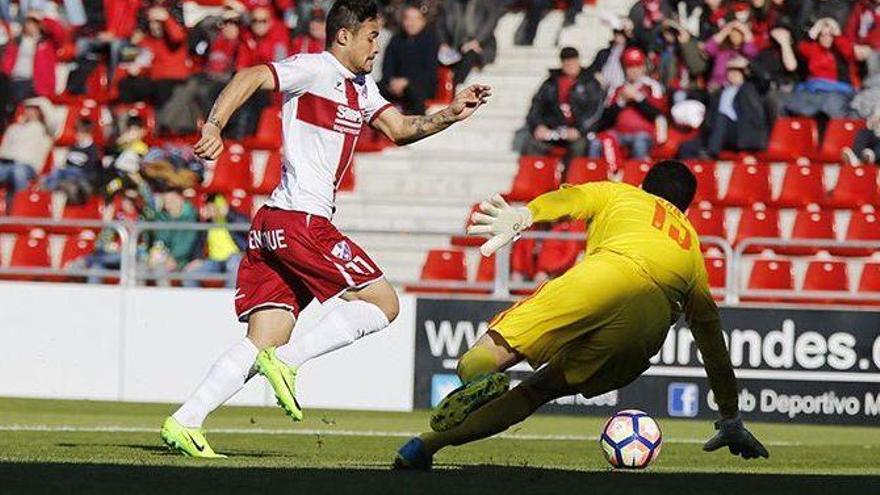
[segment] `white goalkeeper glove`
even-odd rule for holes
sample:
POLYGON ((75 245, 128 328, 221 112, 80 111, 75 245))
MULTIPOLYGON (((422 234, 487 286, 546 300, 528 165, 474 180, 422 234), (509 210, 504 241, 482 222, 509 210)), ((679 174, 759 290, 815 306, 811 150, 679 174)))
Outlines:
POLYGON ((468 235, 491 235, 490 239, 481 245, 480 251, 483 256, 489 257, 502 247, 518 239, 523 231, 529 228, 532 224, 532 215, 528 207, 512 207, 498 194, 479 205, 479 211, 474 213, 471 218, 472 223, 467 230, 468 235))

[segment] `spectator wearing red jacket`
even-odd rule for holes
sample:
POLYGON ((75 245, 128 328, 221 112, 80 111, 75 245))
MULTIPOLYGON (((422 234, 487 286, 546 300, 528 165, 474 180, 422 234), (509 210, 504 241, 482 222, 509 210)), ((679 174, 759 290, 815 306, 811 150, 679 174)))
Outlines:
POLYGON ((284 59, 288 56, 288 43, 287 32, 283 25, 273 17, 272 12, 268 7, 256 7, 251 14, 249 33, 254 42, 253 59, 253 64, 267 63, 284 59))
POLYGON ((821 115, 830 118, 843 118, 849 113, 848 105, 858 85, 856 70, 856 60, 865 58, 870 49, 861 45, 857 46, 844 37, 837 22, 830 18, 822 18, 817 21, 809 32, 809 39, 800 42, 797 48, 807 70, 807 80, 798 85, 784 106, 786 114, 813 117, 821 115))
POLYGON ((325 47, 326 32, 325 15, 324 11, 320 9, 314 9, 309 16, 308 28, 306 32, 295 37, 291 42, 291 54, 306 53, 319 53, 323 51, 325 47))
POLYGON ((30 11, 27 15, 20 36, 9 41, 3 53, 1 70, 5 84, 8 88, 9 103, 14 104, 33 96, 50 96, 55 94, 55 74, 57 61, 56 50, 62 45, 66 35, 65 30, 58 21, 45 17, 43 13, 38 11, 30 11))
POLYGON ((171 96, 176 87, 186 81, 190 74, 192 65, 187 52, 187 32, 164 7, 151 7, 147 12, 147 31, 143 33, 137 32, 134 37, 141 52, 134 62, 125 64, 126 77, 120 81, 120 100, 127 102, 146 100, 157 106, 162 106, 171 96))
POLYGON ((647 75, 646 58, 644 53, 636 48, 626 48, 622 57, 626 81, 624 85, 616 89, 609 100, 602 117, 601 127, 608 129, 591 142, 589 153, 591 157, 600 157, 604 153, 609 161, 616 162, 619 158, 619 147, 629 148, 631 158, 643 159, 648 157, 656 134, 656 120, 664 114, 666 106, 662 85, 647 75))
POLYGON ((869 47, 874 51, 866 60, 869 77, 880 72, 880 36, 880 0, 859 0, 853 7, 843 32, 844 36, 855 43, 869 47))

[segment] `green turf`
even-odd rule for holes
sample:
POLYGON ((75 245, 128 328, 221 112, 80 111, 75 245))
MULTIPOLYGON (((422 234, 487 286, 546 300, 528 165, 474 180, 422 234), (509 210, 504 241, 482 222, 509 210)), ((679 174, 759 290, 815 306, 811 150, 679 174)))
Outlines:
POLYGON ((611 472, 594 440, 535 438, 554 435, 594 436, 599 432, 603 418, 539 415, 510 430, 511 438, 492 439, 445 451, 437 456, 434 473, 399 473, 388 471, 395 449, 405 441, 407 432, 419 432, 427 426, 427 412, 401 413, 307 410, 305 421, 294 426, 278 408, 225 407, 210 418, 208 437, 216 451, 230 455, 230 459, 209 461, 188 459, 167 452, 159 440, 158 427, 171 409, 169 405, 42 400, 0 399, 0 495, 15 493, 227 493, 279 488, 280 493, 498 493, 558 493, 574 490, 585 493, 716 493, 831 494, 877 487, 880 480, 880 428, 751 424, 752 431, 769 445, 771 459, 745 462, 724 452, 702 453, 699 443, 713 433, 709 421, 661 420, 665 443, 659 460, 644 473, 611 472), (97 428, 127 431, 33 431, 38 428, 62 426, 93 430, 97 428))

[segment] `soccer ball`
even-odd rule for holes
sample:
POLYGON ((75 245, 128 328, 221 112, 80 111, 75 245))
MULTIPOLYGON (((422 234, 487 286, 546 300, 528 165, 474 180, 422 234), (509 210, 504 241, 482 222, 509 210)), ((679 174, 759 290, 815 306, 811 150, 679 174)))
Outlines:
POLYGON ((607 461, 615 468, 628 469, 643 469, 653 462, 659 455, 662 441, 662 433, 657 423, 643 411, 632 409, 619 411, 606 422, 599 440, 600 445, 607 461))

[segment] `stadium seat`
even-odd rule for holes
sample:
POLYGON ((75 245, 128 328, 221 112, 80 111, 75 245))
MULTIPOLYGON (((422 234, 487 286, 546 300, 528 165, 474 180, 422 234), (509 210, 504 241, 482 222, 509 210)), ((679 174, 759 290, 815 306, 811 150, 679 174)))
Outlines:
POLYGON ((511 273, 523 278, 524 279, 533 279, 537 272, 536 260, 537 248, 537 243, 536 239, 527 238, 519 240, 511 246, 510 265, 511 273))
MULTIPOLYGON (((764 204, 759 203, 750 208, 743 208, 735 238, 735 244, 739 244, 744 240, 748 238, 780 238, 779 216, 777 209, 766 208, 764 204)), ((765 248, 758 245, 752 245, 746 249, 745 253, 754 253, 759 252, 765 248)))
MULTIPOLYGON (((265 169, 259 183, 254 182, 251 192, 255 194, 264 195, 271 194, 274 189, 280 183, 283 171, 281 152, 275 151, 269 154, 266 163, 265 169)), ((253 177, 256 181, 256 176, 253 177)))
POLYGON ((791 161, 803 157, 813 156, 818 148, 818 127, 816 121, 810 118, 800 117, 781 117, 776 120, 769 139, 768 149, 764 152, 759 154, 760 159, 767 161, 791 161))
POLYGON ((490 282, 494 281, 495 273, 495 263, 496 257, 494 254, 489 257, 480 256, 480 260, 477 271, 476 278, 476 282, 490 282))
POLYGON ((859 292, 872 293, 880 293, 880 262, 876 261, 872 261, 864 264, 860 278, 858 289, 859 292))
POLYGON ((68 236, 65 240, 60 260, 60 267, 64 270, 71 262, 76 260, 93 252, 95 246, 96 234, 92 231, 84 231, 74 236, 68 236))
POLYGON ((421 272, 421 280, 426 281, 467 281, 467 270, 464 251, 457 249, 433 249, 428 252, 426 259, 421 272))
POLYGON ((851 147, 854 142, 856 134, 861 130, 865 128, 865 124, 864 120, 858 119, 833 119, 828 122, 824 135, 823 141, 819 150, 815 156, 815 160, 825 163, 837 163, 841 161, 841 150, 846 147, 851 147))
MULTIPOLYGON (((815 259, 808 262, 802 290, 807 291, 838 291, 847 292, 849 289, 849 281, 846 261, 831 259, 815 259)), ((833 302, 825 300, 824 302, 833 302)))
POLYGON ((718 190, 716 170, 716 163, 712 161, 690 161, 688 165, 695 176, 697 180, 697 190, 694 199, 695 202, 703 201, 718 202, 718 190))
POLYGON ((710 288, 721 289, 726 288, 726 282, 727 276, 726 271, 727 265, 725 257, 717 249, 713 249, 712 252, 708 253, 704 256, 704 261, 708 276, 708 280, 710 288))
MULTIPOLYGON (((794 290, 794 284, 791 261, 786 259, 772 258, 761 258, 754 261, 749 277, 747 286, 749 290, 770 290, 789 291, 794 290)), ((777 301, 784 298, 784 296, 780 297, 768 296, 753 296, 749 295, 742 298, 745 301, 759 301, 770 302, 777 301)))
MULTIPOLYGON (((875 241, 880 243, 880 220, 874 206, 869 205, 865 205, 858 210, 852 211, 849 223, 845 237, 845 241, 875 241)), ((863 248, 836 248, 832 250, 832 253, 839 256, 869 256, 875 252, 880 251, 880 245, 874 248, 869 247, 863 248)))
POLYGON ((688 218, 691 224, 700 236, 715 236, 727 239, 727 232, 725 224, 725 216, 723 208, 714 207, 709 201, 702 201, 688 209, 688 218))
POLYGON ((828 198, 823 183, 823 171, 824 167, 820 164, 810 164, 807 160, 799 163, 786 165, 780 194, 772 204, 781 208, 796 208, 805 206, 812 203, 823 205, 828 198))
MULTIPOLYGON (((553 277, 559 276, 574 265, 580 255, 584 251, 586 244, 585 240, 546 239, 542 244, 536 260, 536 267, 537 273, 545 273, 553 277)), ((566 221, 553 226, 551 231, 561 233, 578 233, 582 235, 586 230, 586 225, 584 221, 566 221)))
POLYGON ((205 192, 228 193, 236 189, 249 189, 252 183, 250 165, 250 154, 245 152, 244 148, 238 144, 231 144, 215 163, 213 169, 206 174, 204 188, 205 192))
POLYGON ((276 150, 280 149, 282 144, 282 136, 281 110, 279 107, 269 106, 264 109, 261 114, 258 121, 256 133, 252 136, 247 138, 243 141, 243 145, 247 148, 251 149, 276 150))
POLYGON ((757 164, 741 162, 734 165, 731 174, 727 191, 722 203, 722 205, 748 207, 756 203, 770 204, 771 192, 769 177, 769 167, 765 164, 757 164))
MULTIPOLYGON (((11 207, 7 208, 11 216, 33 218, 48 219, 52 217, 51 210, 51 193, 44 191, 40 191, 33 188, 29 188, 16 192, 13 198, 11 207)), ((1 225, 0 232, 17 233, 23 233, 28 231, 30 227, 23 225, 1 225)))
POLYGON ((560 179, 558 168, 558 160, 550 157, 530 156, 522 156, 519 161, 519 167, 510 192, 506 195, 509 201, 527 202, 544 193, 558 188, 560 179))
POLYGON ((230 209, 242 214, 247 215, 248 219, 252 217, 254 213, 254 203, 252 195, 243 189, 236 189, 224 195, 229 205, 230 209))
POLYGON ((439 66, 437 70, 437 87, 434 97, 426 102, 426 107, 429 107, 437 105, 445 105, 451 102, 454 96, 454 91, 453 74, 451 68, 444 66, 439 66))
MULTIPOLYGON (((104 205, 103 198, 99 195, 93 195, 87 202, 81 205, 65 205, 61 219, 75 221, 101 221, 103 217, 104 205)), ((85 230, 99 231, 100 229, 96 227, 79 227, 58 226, 47 228, 48 232, 54 234, 66 234, 73 235, 85 230)))
POLYGON ((623 182, 637 187, 640 186, 651 167, 651 162, 640 160, 625 160, 622 166, 623 172, 621 181, 623 182))
MULTIPOLYGON (((451 245, 459 247, 476 247, 481 245, 486 239, 483 237, 461 235, 451 237, 451 245)), ((475 203, 471 208, 465 221, 465 230, 470 224, 472 215, 479 210, 479 203, 475 203)))
POLYGON ((572 159, 568 166, 565 177, 565 183, 572 184, 582 184, 590 182, 608 181, 608 164, 604 159, 596 158, 577 157, 572 159))
POLYGON ((337 185, 337 191, 345 191, 349 192, 354 190, 356 186, 356 180, 357 176, 356 171, 356 158, 353 158, 348 168, 342 176, 337 185))
MULTIPOLYGON (((818 205, 812 204, 796 213, 794 224, 791 235, 792 240, 820 240, 833 241, 836 237, 834 225, 834 213, 829 210, 822 210, 818 205)), ((804 255, 815 254, 819 249, 815 247, 786 245, 775 248, 776 253, 790 255, 804 255)))
POLYGON ((866 204, 875 205, 880 204, 877 188, 877 166, 860 166, 841 165, 838 180, 827 203, 835 208, 854 209, 866 204))
POLYGON ((76 122, 82 118, 86 118, 94 124, 93 135, 96 144, 100 146, 104 144, 104 135, 100 124, 101 108, 95 100, 91 99, 87 99, 80 103, 71 103, 67 108, 67 114, 65 118, 63 126, 60 131, 55 140, 55 146, 68 147, 73 145, 75 141, 75 130, 76 122))
POLYGON ((651 152, 652 158, 656 160, 670 159, 675 158, 681 145, 685 142, 698 138, 700 130, 696 129, 688 131, 681 130, 676 126, 671 126, 668 133, 667 140, 661 144, 655 145, 651 152))
MULTIPOLYGON (((20 234, 16 236, 11 256, 9 268, 48 268, 51 266, 48 237, 45 230, 37 228, 31 230, 25 234, 20 234)), ((36 280, 38 277, 34 275, 9 275, 1 278, 8 280, 36 280)))

